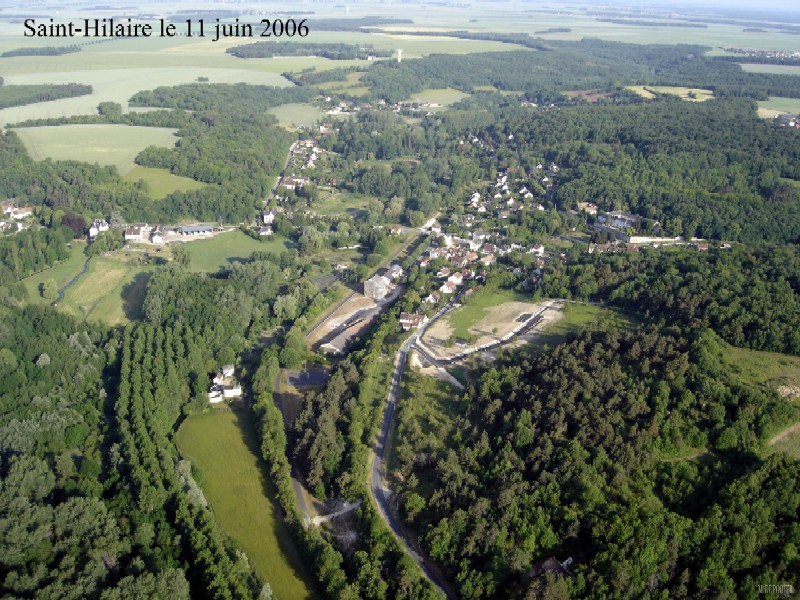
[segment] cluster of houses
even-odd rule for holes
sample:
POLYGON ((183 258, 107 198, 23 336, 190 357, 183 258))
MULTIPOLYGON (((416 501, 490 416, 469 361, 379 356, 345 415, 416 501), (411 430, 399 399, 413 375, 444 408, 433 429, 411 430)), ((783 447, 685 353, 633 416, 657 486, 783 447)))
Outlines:
POLYGON ((18 230, 27 228, 26 226, 18 222, 32 216, 33 212, 33 208, 29 206, 24 206, 20 207, 14 200, 5 200, 0 203, 3 213, 3 217, 0 221, 0 230, 4 231, 12 227, 12 223, 16 223, 18 230))
POLYGON ((775 116, 774 121, 779 125, 783 127, 794 128, 800 129, 800 115, 790 114, 780 114, 775 116))
POLYGON ((290 148, 290 158, 293 162, 300 163, 300 169, 313 169, 320 156, 324 151, 315 145, 312 139, 298 140, 294 142, 290 148))
POLYGON ((279 186, 292 191, 302 188, 309 183, 309 178, 304 176, 286 175, 280 178, 279 186))
POLYGON ((258 232, 260 236, 272 236, 274 232, 273 228, 273 224, 277 215, 285 212, 285 209, 281 207, 277 207, 265 210, 261 213, 261 221, 258 232))
POLYGON ((221 370, 214 377, 208 394, 209 402, 213 404, 219 403, 226 400, 242 397, 242 389, 235 377, 235 369, 233 365, 224 365, 221 370))
POLYGON ((86 231, 90 242, 95 240, 99 234, 108 231, 110 227, 109 223, 104 219, 94 219, 91 225, 87 229, 86 231))
MULTIPOLYGON (((523 209, 545 211, 544 205, 534 199, 534 194, 525 184, 514 190, 516 182, 509 179, 509 173, 501 172, 497 176, 492 188, 488 193, 482 194, 475 190, 465 204, 467 209, 479 215, 486 215, 496 213, 499 218, 506 219, 510 217, 512 213, 523 209)), ((545 175, 542 180, 542 185, 547 187, 551 185, 549 177, 545 175)), ((558 167, 554 164, 550 167, 557 172, 558 167)), ((536 169, 544 169, 541 163, 536 169)))

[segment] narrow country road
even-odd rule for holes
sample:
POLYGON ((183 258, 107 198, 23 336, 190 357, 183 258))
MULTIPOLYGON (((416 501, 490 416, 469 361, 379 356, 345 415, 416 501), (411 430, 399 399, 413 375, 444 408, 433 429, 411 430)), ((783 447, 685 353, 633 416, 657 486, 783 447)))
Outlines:
POLYGON ((396 355, 387 402, 377 444, 371 456, 370 479, 370 490, 383 520, 398 539, 406 552, 420 567, 424 574, 439 590, 446 598, 455 600, 457 596, 450 585, 441 575, 438 569, 418 551, 390 510, 389 499, 391 492, 384 484, 383 465, 386 458, 385 452, 393 421, 400 390, 400 383, 409 352, 425 329, 429 325, 448 310, 443 308, 437 315, 405 341, 396 355))

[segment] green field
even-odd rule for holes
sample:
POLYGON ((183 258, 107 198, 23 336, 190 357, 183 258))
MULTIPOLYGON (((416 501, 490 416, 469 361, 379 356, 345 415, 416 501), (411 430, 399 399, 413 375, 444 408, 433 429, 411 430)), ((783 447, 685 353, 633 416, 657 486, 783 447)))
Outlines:
POLYGON ((176 191, 189 191, 199 189, 207 185, 187 177, 178 176, 171 173, 166 169, 146 167, 136 165, 122 178, 128 181, 143 181, 146 186, 147 193, 154 199, 159 200, 176 191))
POLYGON ((264 241, 258 241, 237 230, 216 235, 213 239, 195 241, 187 243, 186 247, 191 256, 190 270, 197 272, 215 272, 224 267, 228 267, 234 262, 246 260, 256 251, 274 252, 278 253, 290 247, 290 242, 285 238, 277 234, 264 241))
POLYGON ((741 64, 741 66, 744 71, 753 72, 775 74, 800 75, 800 66, 790 65, 753 64, 741 64))
POLYGON ((144 262, 144 254, 136 253, 128 256, 122 252, 117 252, 106 257, 96 256, 92 258, 88 272, 81 275, 77 281, 65 291, 63 299, 58 304, 58 309, 86 321, 98 321, 111 325, 123 324, 140 317, 146 284, 153 267, 144 262))
POLYGON ((268 112, 276 116, 280 125, 287 127, 307 127, 313 125, 324 116, 323 112, 311 104, 291 103, 278 106, 271 109, 268 112))
POLYGON ((80 273, 83 267, 86 257, 83 252, 86 246, 86 242, 79 240, 73 240, 71 243, 72 247, 70 251, 70 255, 68 259, 52 267, 22 280, 21 282, 25 287, 27 291, 27 301, 32 303, 43 304, 47 302, 41 297, 39 286, 44 282, 52 279, 56 284, 57 289, 61 289, 64 286, 74 277, 80 273))
POLYGON ((256 455, 259 445, 249 412, 241 411, 216 411, 211 413, 191 416, 182 425, 175 440, 181 453, 199 469, 201 486, 221 527, 232 538, 244 549, 251 565, 258 576, 269 583, 276 598, 285 599, 317 598, 310 575, 282 522, 280 508, 274 500, 274 487, 265 475, 267 467, 256 455))
POLYGON ((321 191, 319 202, 315 204, 314 209, 320 215, 328 216, 342 214, 346 213, 356 218, 365 211, 371 198, 366 196, 353 194, 345 190, 334 190, 329 192, 321 191))
POLYGON ((557 345, 566 341, 569 336, 578 333, 583 329, 592 325, 600 327, 611 327, 623 329, 630 329, 635 325, 635 321, 631 316, 614 309, 585 304, 578 304, 566 303, 563 308, 563 317, 548 326, 530 345, 534 350, 541 350, 546 346, 551 349, 557 345))
POLYGON ((450 326, 455 337, 461 339, 467 339, 471 334, 469 329, 486 316, 487 309, 508 302, 516 301, 523 302, 530 301, 530 298, 509 290, 498 290, 490 291, 485 288, 481 288, 459 308, 455 310, 447 316, 447 321, 450 326))
POLYGON ((770 118, 778 114, 788 113, 793 114, 800 113, 800 99, 780 97, 771 97, 767 101, 758 101, 759 115, 765 117, 770 118))
POLYGON ((726 346, 725 359, 733 372, 745 381, 758 384, 766 384, 772 387, 784 385, 800 387, 800 357, 791 356, 777 353, 757 351, 730 346, 726 346))
POLYGON ((411 101, 416 102, 421 104, 426 103, 431 103, 438 104, 440 108, 447 107, 469 96, 469 94, 450 88, 444 88, 442 89, 427 89, 415 94, 411 96, 411 101))
POLYGON ((341 81, 336 81, 321 83, 318 87, 323 90, 333 92, 338 92, 356 96, 363 96, 369 92, 369 88, 360 84, 360 80, 363 76, 364 72, 347 73, 345 80, 341 81))
POLYGON ((49 158, 55 160, 74 160, 115 166, 121 175, 129 173, 135 166, 134 159, 139 152, 150 145, 173 147, 178 140, 174 129, 164 128, 140 127, 121 125, 66 125, 15 129, 34 161, 49 158))

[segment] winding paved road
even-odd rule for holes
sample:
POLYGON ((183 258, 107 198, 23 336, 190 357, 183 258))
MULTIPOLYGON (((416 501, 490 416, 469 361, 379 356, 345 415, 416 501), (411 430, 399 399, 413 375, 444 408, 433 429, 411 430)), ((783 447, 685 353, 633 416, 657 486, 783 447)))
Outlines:
POLYGON ((449 310, 449 306, 439 311, 429 322, 424 325, 405 341, 396 355, 388 397, 378 440, 371 457, 370 478, 370 490, 382 518, 398 539, 406 552, 419 566, 424 574, 443 595, 449 599, 455 600, 457 596, 449 584, 430 561, 420 553, 401 525, 396 520, 389 506, 389 498, 392 492, 384 485, 383 472, 386 446, 390 434, 400 390, 400 384, 408 354, 427 327, 449 310))

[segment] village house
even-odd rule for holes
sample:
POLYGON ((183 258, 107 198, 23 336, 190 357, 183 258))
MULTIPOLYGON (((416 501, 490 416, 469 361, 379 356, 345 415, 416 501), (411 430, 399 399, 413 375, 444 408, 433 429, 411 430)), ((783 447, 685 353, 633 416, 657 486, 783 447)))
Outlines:
POLYGON ((423 302, 434 305, 439 303, 442 299, 439 293, 434 291, 426 297, 423 302))
POLYGON ((151 239, 152 243, 160 245, 164 243, 164 235, 163 231, 160 226, 156 226, 152 231, 151 235, 151 239))
POLYGON ((376 275, 371 278, 366 280, 364 284, 364 295, 377 301, 383 300, 388 294, 391 287, 391 282, 384 276, 376 275))
POLYGON ((232 385, 223 387, 223 396, 225 399, 229 399, 243 396, 242 395, 242 388, 239 384, 232 385))
POLYGON ((2 209, 4 215, 10 215, 16 210, 17 206, 15 202, 11 200, 5 200, 0 202, 0 206, 2 209))
POLYGON ((273 230, 271 226, 267 225, 268 226, 263 226, 259 228, 259 236, 272 236, 273 234, 273 230))
POLYGON ((397 264, 392 264, 388 271, 388 275, 391 279, 396 281, 402 276, 404 272, 401 266, 397 264))
POLYGON ((124 240, 127 242, 136 242, 141 241, 142 237, 142 227, 131 227, 124 230, 124 240))
POLYGON ((11 217, 16 220, 26 218, 31 216, 33 212, 33 208, 29 206, 21 207, 15 208, 11 214, 11 217))
POLYGON ((450 286, 452 285, 448 283, 450 282, 445 282, 439 289, 440 292, 448 295, 453 293, 456 291, 454 286, 450 286))
POLYGON ((452 275, 447 279, 447 283, 453 285, 451 286, 457 287, 463 284, 463 277, 460 272, 452 275))
POLYGON ((423 314, 416 314, 405 312, 401 312, 399 320, 399 325, 404 331, 408 331, 413 328, 418 328, 429 319, 423 314))

